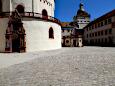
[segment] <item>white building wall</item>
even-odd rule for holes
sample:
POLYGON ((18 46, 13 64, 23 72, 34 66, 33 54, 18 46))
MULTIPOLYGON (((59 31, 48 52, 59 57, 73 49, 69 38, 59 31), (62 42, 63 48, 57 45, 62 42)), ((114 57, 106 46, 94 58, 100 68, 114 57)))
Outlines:
POLYGON ((61 29, 60 25, 57 25, 59 24, 43 21, 31 20, 27 21, 25 20, 23 21, 24 25, 23 23, 26 33, 26 41, 27 45, 26 43, 27 50, 26 48, 27 52, 39 51, 44 50, 58 49, 61 48, 61 29), (52 27, 54 31, 54 39, 49 39, 49 28, 52 27))
POLYGON ((78 17, 76 21, 78 22, 79 28, 80 29, 82 29, 89 23, 90 19, 89 17, 82 17, 84 18, 78 17))
POLYGON ((3 5, 2 9, 3 7, 3 12, 7 12, 14 11, 17 6, 18 4, 19 6, 19 4, 24 6, 25 8, 25 12, 34 12, 42 14, 42 10, 45 9, 47 10, 49 16, 53 16, 54 17, 55 4, 54 0, 45 0, 45 4, 44 1, 44 0, 39 1, 41 0, 33 0, 33 5, 32 4, 32 0, 2 0, 2 5, 3 3, 2 7, 3 5), (33 8, 31 7, 33 6, 33 8))
MULTIPOLYGON (((29 52, 45 50, 57 49, 61 48, 61 26, 59 24, 51 22, 45 21, 41 19, 38 20, 30 18, 28 19, 23 18, 23 24, 26 34, 26 51, 29 52), (52 27, 54 31, 54 39, 49 39, 49 31, 50 27, 52 27)), ((23 5, 25 8, 25 12, 32 12, 32 0, 2 0, 3 6, 3 12, 5 12, 14 11, 18 4, 19 5, 23 5)), ((47 10, 48 14, 48 16, 53 16, 54 18, 54 13, 55 5, 54 0, 46 0, 44 4, 44 0, 41 0, 41 3, 40 0, 33 0, 34 4, 33 2, 34 8, 33 7, 34 11, 34 12, 42 14, 42 10, 45 9, 47 10), (47 4, 48 3, 50 4, 47 4)), ((8 26, 8 23, 9 19, 7 18, 0 18, 0 41, 1 39, 0 43, 1 47, 0 45, 0 52, 5 52, 5 48, 6 42, 5 38, 6 30, 8 26)))
POLYGON ((79 38, 77 38, 78 46, 81 47, 83 46, 83 40, 82 36, 79 38))
POLYGON ((2 11, 5 12, 9 12, 10 10, 10 0, 1 0, 2 2, 2 11))
POLYGON ((0 19, 0 52, 4 52, 5 50, 6 41, 5 38, 6 31, 8 24, 8 20, 9 22, 8 18, 3 18, 5 19, 1 18, 0 19))
MULTIPOLYGON (((23 25, 25 30, 26 36, 26 51, 29 52, 37 51, 46 50, 58 49, 61 48, 61 26, 55 23, 45 21, 30 19, 24 19, 23 21, 23 25), (54 31, 54 39, 49 39, 49 31, 50 27, 52 27, 54 31)), ((2 18, 4 19, 0 19, 0 52, 5 52, 6 39, 5 38, 6 31, 8 24, 8 20, 9 22, 8 18, 2 18)))
POLYGON ((70 36, 72 32, 70 31, 72 30, 64 30, 64 32, 62 32, 62 37, 65 36, 70 36))
POLYGON ((45 9, 46 9, 49 16, 53 16, 54 18, 54 4, 55 6, 54 0, 46 0, 44 4, 44 0, 39 1, 41 0, 33 0, 33 4, 32 5, 32 0, 11 0, 11 5, 9 6, 13 8, 9 11, 14 11, 18 4, 19 5, 20 4, 24 6, 25 8, 25 12, 34 12, 42 14, 42 10, 45 9), (33 7, 32 8, 32 6, 33 6, 33 7))
POLYGON ((43 0, 40 2, 40 0, 37 1, 38 3, 36 3, 36 0, 35 0, 34 4, 35 4, 36 7, 35 7, 35 13, 38 10, 38 13, 42 13, 42 11, 43 9, 46 9, 48 13, 49 16, 53 16, 54 17, 55 3, 54 3, 54 0, 46 0, 47 2, 44 3, 43 0), (40 4, 38 5, 39 2, 40 4), (49 4, 46 3, 49 3, 49 4), (49 5, 49 4, 51 4, 49 5))
POLYGON ((25 8, 25 12, 32 12, 32 0, 11 0, 11 7, 12 7, 11 11, 14 11, 15 9, 18 5, 23 5, 25 8))

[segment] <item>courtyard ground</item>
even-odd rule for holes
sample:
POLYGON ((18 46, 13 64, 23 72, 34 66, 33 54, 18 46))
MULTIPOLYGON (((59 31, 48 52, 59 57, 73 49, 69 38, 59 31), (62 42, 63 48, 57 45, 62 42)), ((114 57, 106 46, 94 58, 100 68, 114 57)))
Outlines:
POLYGON ((115 86, 115 48, 109 47, 84 47, 82 48, 64 48, 56 50, 51 51, 39 52, 27 53, 17 54, 19 53, 11 54, 6 54, 0 53, 0 86, 115 86))

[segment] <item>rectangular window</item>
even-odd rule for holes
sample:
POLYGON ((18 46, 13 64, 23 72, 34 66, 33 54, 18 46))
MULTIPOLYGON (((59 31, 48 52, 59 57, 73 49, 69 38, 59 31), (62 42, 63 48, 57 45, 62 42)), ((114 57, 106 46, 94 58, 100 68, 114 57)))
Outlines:
POLYGON ((102 44, 103 42, 103 37, 101 40, 102 44))
POLYGON ((97 43, 97 39, 95 39, 95 43, 97 43))
POLYGON ((85 29, 88 31, 88 28, 85 29))
POLYGON ((100 24, 100 23, 98 23, 98 27, 102 26, 100 24))
POLYGON ((100 39, 98 39, 98 43, 100 43, 100 39))
POLYGON ((110 17, 108 20, 108 24, 110 24, 112 21, 110 17))
POLYGON ((88 39, 88 35, 87 33, 87 37, 88 39))
POLYGON ((101 37, 103 35, 103 31, 101 31, 101 37))
POLYGON ((98 36, 100 36, 100 30, 98 33, 98 36))
POLYGON ((109 34, 112 34, 112 29, 109 29, 109 34))
POLYGON ((106 26, 107 24, 107 18, 104 23, 105 23, 106 26))
POLYGON ((109 34, 106 32, 109 30, 105 30, 105 35, 109 34))
POLYGON ((91 34, 90 32, 90 36, 91 38, 91 34))
POLYGON ((95 32, 95 36, 97 36, 97 32, 95 32))
POLYGON ((90 25, 89 30, 91 30, 91 26, 90 25))
POLYGON ((103 22, 101 22, 101 26, 103 26, 103 22))
POLYGON ((94 29, 94 25, 92 25, 92 29, 94 29))

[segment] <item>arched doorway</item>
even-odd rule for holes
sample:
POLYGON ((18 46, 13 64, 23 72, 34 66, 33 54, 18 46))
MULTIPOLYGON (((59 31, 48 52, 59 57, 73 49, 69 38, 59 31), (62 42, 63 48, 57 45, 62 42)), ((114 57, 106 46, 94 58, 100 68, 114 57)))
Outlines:
POLYGON ((49 30, 49 37, 50 39, 54 39, 54 32, 52 26, 49 30))
POLYGON ((20 52, 20 38, 18 34, 19 33, 13 33, 12 36, 13 36, 12 39, 12 52, 20 52))
POLYGON ((73 40, 73 46, 76 47, 76 40, 73 40))
POLYGON ((23 26, 23 24, 21 20, 21 18, 14 16, 17 14, 13 15, 13 13, 11 17, 10 15, 7 31, 6 29, 6 46, 5 51, 8 52, 21 52, 19 53, 24 52, 26 52, 26 46, 25 37, 26 33, 25 35, 25 30, 23 26))
POLYGON ((2 12, 2 1, 0 0, 0 12, 2 12))
POLYGON ((18 5, 16 8, 19 13, 24 13, 24 6, 22 5, 18 5))
POLYGON ((44 8, 42 11, 42 17, 46 19, 48 19, 48 14, 46 10, 44 8))

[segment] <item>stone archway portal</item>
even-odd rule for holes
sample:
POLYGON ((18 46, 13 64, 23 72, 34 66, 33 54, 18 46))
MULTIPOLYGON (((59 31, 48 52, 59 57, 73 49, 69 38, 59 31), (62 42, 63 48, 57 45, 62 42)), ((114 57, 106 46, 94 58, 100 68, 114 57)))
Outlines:
POLYGON ((7 30, 6 31, 6 46, 5 51, 8 52, 26 52, 26 46, 25 37, 26 33, 25 35, 25 30, 23 26, 23 24, 20 18, 21 17, 15 16, 18 14, 15 12, 11 14, 13 15, 11 16, 10 16, 7 30))

